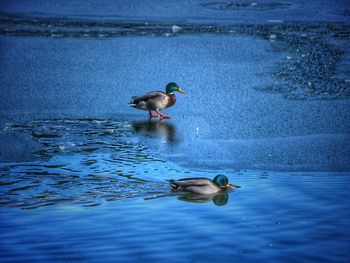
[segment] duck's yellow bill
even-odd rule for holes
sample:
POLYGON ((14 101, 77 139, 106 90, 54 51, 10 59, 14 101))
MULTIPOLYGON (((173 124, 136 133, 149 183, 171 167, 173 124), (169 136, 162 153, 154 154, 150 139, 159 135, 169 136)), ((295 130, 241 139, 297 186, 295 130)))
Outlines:
POLYGON ((178 92, 185 94, 185 92, 180 88, 179 87, 178 92))
POLYGON ((226 188, 231 189, 231 188, 235 188, 235 186, 231 184, 227 184, 226 187, 226 188))

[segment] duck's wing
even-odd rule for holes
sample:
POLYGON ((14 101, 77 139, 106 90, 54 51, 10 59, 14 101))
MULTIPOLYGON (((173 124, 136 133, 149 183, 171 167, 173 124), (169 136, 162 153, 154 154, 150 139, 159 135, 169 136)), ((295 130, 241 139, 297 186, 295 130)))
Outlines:
POLYGON ((181 187, 181 188, 196 187, 202 187, 212 183, 211 180, 210 180, 206 178, 185 178, 187 179, 171 180, 169 181, 170 185, 175 189, 181 187))
POLYGON ((136 97, 135 96, 133 101, 129 103, 129 107, 130 106, 140 109, 147 110, 159 110, 163 109, 167 107, 169 103, 169 97, 166 93, 159 91, 155 91, 157 92, 151 92, 144 95, 142 96, 136 97))
POLYGON ((159 91, 153 91, 155 92, 150 92, 142 96, 134 96, 132 97, 133 101, 131 103, 136 105, 140 102, 143 101, 148 102, 150 100, 155 99, 159 97, 163 97, 165 94, 163 92, 159 91))

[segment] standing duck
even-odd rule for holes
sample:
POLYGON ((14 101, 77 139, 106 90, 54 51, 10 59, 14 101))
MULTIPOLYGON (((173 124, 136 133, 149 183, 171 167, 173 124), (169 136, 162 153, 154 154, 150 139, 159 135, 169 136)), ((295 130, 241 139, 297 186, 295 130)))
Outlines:
POLYGON ((183 191, 189 192, 197 194, 213 194, 221 192, 227 189, 234 188, 240 188, 239 186, 235 186, 231 184, 228 183, 228 179, 225 175, 221 174, 219 174, 212 180, 205 178, 188 178, 176 180, 171 180, 169 181, 170 185, 174 190, 183 191))
POLYGON ((151 118, 161 116, 161 118, 165 118, 167 119, 171 117, 160 112, 160 110, 167 108, 175 104, 176 100, 176 97, 174 93, 176 91, 181 93, 185 93, 176 83, 170 82, 166 87, 166 92, 156 91, 148 93, 142 96, 133 96, 132 98, 133 100, 128 105, 137 109, 149 111, 149 117, 151 118), (152 114, 152 111, 155 111, 155 114, 152 114))

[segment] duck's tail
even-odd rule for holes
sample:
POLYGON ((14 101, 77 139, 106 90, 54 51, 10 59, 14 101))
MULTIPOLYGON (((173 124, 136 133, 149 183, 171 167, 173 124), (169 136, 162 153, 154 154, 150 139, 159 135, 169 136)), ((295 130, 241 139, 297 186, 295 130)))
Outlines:
POLYGON ((180 186, 177 184, 176 184, 175 180, 167 180, 172 188, 175 189, 176 189, 180 186))
POLYGON ((127 104, 131 107, 132 107, 136 108, 138 104, 137 104, 135 100, 139 97, 137 96, 132 96, 132 100, 127 104))
POLYGON ((136 108, 137 106, 138 105, 132 102, 130 102, 127 104, 131 107, 132 107, 136 108))

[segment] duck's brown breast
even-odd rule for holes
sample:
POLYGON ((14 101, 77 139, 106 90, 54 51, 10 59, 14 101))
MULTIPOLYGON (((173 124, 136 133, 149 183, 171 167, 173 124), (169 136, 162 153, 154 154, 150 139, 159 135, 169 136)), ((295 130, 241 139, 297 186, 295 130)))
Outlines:
POLYGON ((166 107, 166 108, 170 107, 175 104, 176 100, 176 98, 175 94, 167 94, 169 99, 167 104, 166 107))

